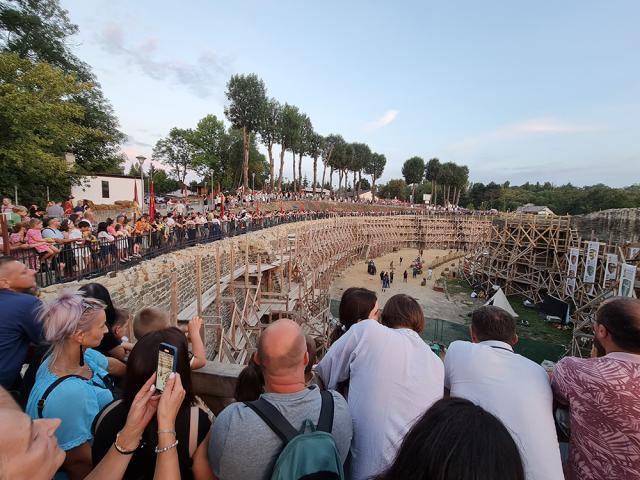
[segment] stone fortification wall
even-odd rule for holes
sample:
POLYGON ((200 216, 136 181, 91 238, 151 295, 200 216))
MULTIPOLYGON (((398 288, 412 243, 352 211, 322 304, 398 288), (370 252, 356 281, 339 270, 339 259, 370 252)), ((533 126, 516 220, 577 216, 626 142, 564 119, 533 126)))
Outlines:
POLYGON ((640 208, 630 208, 628 209, 613 209, 582 215, 575 216, 571 218, 571 222, 578 232, 579 236, 586 240, 591 239, 592 233, 597 240, 605 242, 622 244, 626 242, 640 242, 640 208))

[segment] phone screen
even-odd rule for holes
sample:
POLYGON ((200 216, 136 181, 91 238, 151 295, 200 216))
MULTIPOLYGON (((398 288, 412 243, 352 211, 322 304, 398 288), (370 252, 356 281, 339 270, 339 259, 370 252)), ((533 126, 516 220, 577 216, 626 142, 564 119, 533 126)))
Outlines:
POLYGON ((164 391, 165 385, 169 376, 174 370, 174 352, 168 347, 161 345, 158 354, 156 382, 156 390, 160 391, 164 391))

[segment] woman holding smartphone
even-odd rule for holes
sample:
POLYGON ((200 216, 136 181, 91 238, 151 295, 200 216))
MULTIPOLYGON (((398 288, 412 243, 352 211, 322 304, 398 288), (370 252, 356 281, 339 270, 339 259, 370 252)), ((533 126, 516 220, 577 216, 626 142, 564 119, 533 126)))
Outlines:
POLYGON ((165 454, 167 447, 176 451, 182 479, 206 480, 214 478, 207 459, 209 439, 210 420, 207 412, 197 406, 191 383, 191 372, 189 362, 187 338, 180 329, 174 327, 150 333, 141 338, 132 350, 128 360, 122 400, 111 403, 97 416, 94 425, 94 439, 92 449, 94 465, 100 461, 107 453, 117 434, 125 423, 136 393, 148 378, 157 371, 164 372, 166 365, 166 354, 175 352, 174 364, 185 391, 185 397, 177 413, 174 428, 167 428, 154 419, 145 427, 140 445, 135 451, 123 479, 154 479, 154 464, 165 454), (168 350, 167 345, 176 348, 168 350))

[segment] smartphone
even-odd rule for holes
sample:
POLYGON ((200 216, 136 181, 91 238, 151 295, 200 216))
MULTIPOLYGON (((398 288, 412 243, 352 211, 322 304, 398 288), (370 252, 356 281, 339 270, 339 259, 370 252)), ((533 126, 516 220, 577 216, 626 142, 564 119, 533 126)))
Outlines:
POLYGON ((157 391, 162 392, 171 373, 176 371, 177 351, 175 346, 165 343, 160 343, 159 347, 157 364, 156 379, 155 386, 157 391))

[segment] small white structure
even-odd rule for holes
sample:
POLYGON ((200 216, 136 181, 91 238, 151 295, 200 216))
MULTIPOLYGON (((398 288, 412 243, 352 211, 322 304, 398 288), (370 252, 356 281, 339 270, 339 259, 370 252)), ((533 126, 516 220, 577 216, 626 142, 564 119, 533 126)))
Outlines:
POLYGON ((501 308, 506 311, 514 318, 518 318, 519 316, 513 309, 510 304, 506 296, 501 288, 498 288, 496 292, 484 305, 492 305, 501 308))
POLYGON ((516 213, 532 214, 533 215, 550 216, 555 215, 553 211, 546 206, 539 206, 529 203, 524 205, 517 208, 516 213))
POLYGON ((141 179, 131 176, 112 174, 101 174, 99 175, 82 177, 79 185, 72 186, 71 193, 75 200, 88 200, 96 204, 114 204, 115 201, 133 201, 136 190, 138 202, 140 205, 142 197, 142 188, 141 179))

